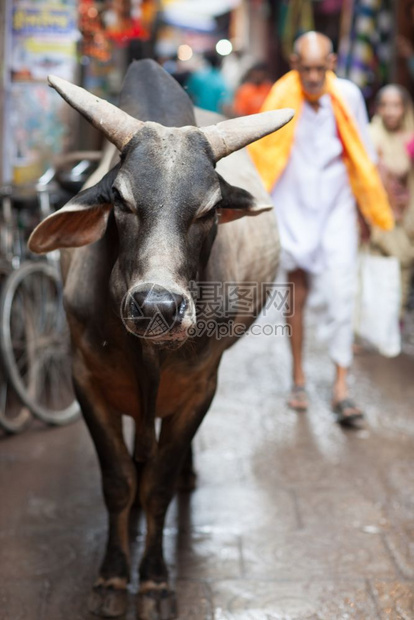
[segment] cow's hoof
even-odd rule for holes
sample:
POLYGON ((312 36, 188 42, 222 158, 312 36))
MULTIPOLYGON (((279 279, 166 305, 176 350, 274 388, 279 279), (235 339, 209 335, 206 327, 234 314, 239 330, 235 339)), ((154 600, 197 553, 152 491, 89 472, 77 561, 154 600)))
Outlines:
POLYGON ((175 593, 169 589, 167 584, 143 584, 139 593, 137 607, 138 614, 137 616, 139 620, 171 620, 177 617, 177 607, 175 593))
POLYGON ((88 611, 100 617, 115 618, 124 615, 127 609, 127 590, 122 588, 115 588, 114 586, 96 585, 93 588, 88 600, 88 611))

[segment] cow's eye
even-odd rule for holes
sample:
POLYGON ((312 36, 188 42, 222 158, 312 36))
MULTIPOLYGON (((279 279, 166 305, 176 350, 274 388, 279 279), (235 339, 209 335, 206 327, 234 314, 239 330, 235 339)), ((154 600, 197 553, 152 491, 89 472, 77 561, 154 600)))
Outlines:
POLYGON ((214 215, 216 213, 216 209, 214 208, 212 209, 210 209, 196 218, 196 221, 201 222, 206 222, 210 220, 214 215))
POLYGON ((123 199, 119 191, 116 187, 112 187, 112 194, 114 202, 118 204, 123 202, 123 199))
POLYGON ((112 187, 112 193, 114 204, 117 207, 122 211, 127 212, 132 212, 131 208, 127 204, 117 188, 116 187, 112 187))

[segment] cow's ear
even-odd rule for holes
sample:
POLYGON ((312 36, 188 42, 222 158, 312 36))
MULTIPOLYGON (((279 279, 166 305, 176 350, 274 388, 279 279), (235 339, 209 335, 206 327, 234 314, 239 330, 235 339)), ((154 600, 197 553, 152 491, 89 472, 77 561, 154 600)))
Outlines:
POLYGON ((36 227, 29 238, 28 245, 31 251, 38 254, 46 253, 56 249, 80 247, 98 241, 105 233, 109 214, 112 208, 111 195, 111 189, 118 167, 108 173, 95 185, 79 193, 62 208, 49 216, 36 227))
POLYGON ((231 185, 218 174, 222 199, 218 205, 219 223, 221 224, 230 222, 245 216, 255 216, 273 209, 273 205, 259 205, 254 196, 244 189, 231 185))

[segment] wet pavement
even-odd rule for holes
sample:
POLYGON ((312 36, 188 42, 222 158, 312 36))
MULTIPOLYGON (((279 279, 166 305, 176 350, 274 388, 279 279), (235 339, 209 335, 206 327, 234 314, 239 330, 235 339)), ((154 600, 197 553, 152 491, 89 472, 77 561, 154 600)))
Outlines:
MULTIPOLYGON (((414 357, 404 354, 392 361, 367 352, 356 357, 353 375, 353 394, 366 411, 368 423, 363 430, 345 432, 336 425, 329 410, 331 367, 323 345, 308 338, 307 365, 311 406, 308 414, 296 414, 285 407, 285 396, 290 386, 288 344, 284 337, 247 336, 225 355, 221 370, 219 392, 194 444, 199 486, 193 494, 176 497, 169 511, 165 533, 166 556, 178 594, 180 620, 249 620, 414 619, 414 357)), ((87 595, 97 573, 104 545, 106 522, 95 455, 82 421, 62 429, 48 429, 37 423, 21 436, 0 439, 0 620, 93 620, 86 610, 87 595)), ((132 535, 135 567, 142 552, 144 525, 141 521, 132 535)), ((137 590, 137 572, 133 572, 127 620, 136 619, 134 597, 137 590)))

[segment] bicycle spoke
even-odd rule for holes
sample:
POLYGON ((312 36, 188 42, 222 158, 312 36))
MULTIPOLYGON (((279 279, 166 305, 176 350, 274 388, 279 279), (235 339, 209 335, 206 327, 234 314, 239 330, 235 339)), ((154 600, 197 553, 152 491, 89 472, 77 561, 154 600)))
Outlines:
POLYGON ((25 264, 11 276, 10 296, 6 306, 9 310, 9 325, 3 331, 9 334, 8 346, 1 347, 19 394, 37 416, 51 423, 62 423, 71 419, 77 414, 78 408, 74 398, 71 376, 70 347, 69 331, 66 322, 62 301, 62 292, 53 269, 47 263, 25 264))

